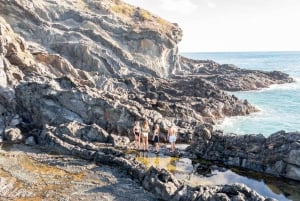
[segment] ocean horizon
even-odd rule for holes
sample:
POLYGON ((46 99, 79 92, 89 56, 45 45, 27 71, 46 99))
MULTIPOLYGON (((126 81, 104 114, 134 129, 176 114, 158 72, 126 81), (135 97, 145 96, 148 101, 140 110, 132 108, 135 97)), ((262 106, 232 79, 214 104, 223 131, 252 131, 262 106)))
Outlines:
POLYGON ((258 108, 260 112, 253 113, 247 116, 226 117, 220 124, 215 125, 215 129, 221 129, 228 133, 245 134, 262 134, 266 136, 281 130, 285 130, 287 132, 300 131, 300 116, 299 112, 300 104, 300 51, 247 51, 243 52, 186 52, 180 53, 181 55, 192 59, 203 60, 212 60, 221 64, 232 64, 245 69, 268 71, 281 71, 290 75, 295 81, 294 83, 290 83, 279 85, 272 85, 268 88, 264 88, 259 90, 249 91, 227 92, 234 95, 241 99, 246 99, 253 105, 258 108))

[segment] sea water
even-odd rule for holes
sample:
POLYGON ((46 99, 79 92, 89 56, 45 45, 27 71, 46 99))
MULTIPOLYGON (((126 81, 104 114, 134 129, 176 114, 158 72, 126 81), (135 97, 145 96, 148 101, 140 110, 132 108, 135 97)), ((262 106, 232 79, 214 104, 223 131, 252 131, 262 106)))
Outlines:
POLYGON ((268 88, 253 91, 239 92, 228 92, 236 96, 241 99, 247 99, 250 103, 258 108, 260 112, 255 113, 245 116, 228 117, 219 125, 214 126, 217 129, 221 129, 225 131, 240 134, 258 134, 260 133, 267 136, 280 130, 284 130, 288 132, 295 131, 300 131, 300 52, 220 52, 215 53, 181 53, 183 56, 194 59, 205 60, 213 60, 221 64, 233 64, 241 68, 257 70, 270 71, 277 70, 288 74, 296 81, 293 83, 278 85, 273 85, 268 88))

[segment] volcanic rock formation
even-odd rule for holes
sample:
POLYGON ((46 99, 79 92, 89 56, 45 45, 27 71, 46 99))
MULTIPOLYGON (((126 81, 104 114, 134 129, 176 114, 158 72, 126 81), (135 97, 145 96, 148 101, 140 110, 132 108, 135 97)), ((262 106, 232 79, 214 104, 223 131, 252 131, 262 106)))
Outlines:
POLYGON ((0 32, 0 65, 1 87, 0 112, 1 110, 0 127, 2 131, 11 126, 16 126, 21 123, 40 129, 46 124, 53 125, 76 121, 88 124, 96 123, 108 131, 117 133, 121 135, 130 136, 129 130, 134 120, 147 118, 152 123, 159 123, 164 131, 168 122, 173 121, 181 128, 179 132, 181 141, 188 141, 195 126, 204 122, 215 123, 226 116, 245 115, 257 110, 246 101, 240 101, 235 97, 228 94, 219 89, 234 90, 254 89, 272 84, 293 81, 287 75, 277 72, 270 73, 245 70, 226 65, 220 65, 211 61, 196 61, 185 58, 178 55, 177 44, 180 40, 182 35, 181 29, 175 24, 170 23, 140 8, 133 7, 120 1, 38 1, 14 0, 10 1, 0 0, 1 25, 0 32))
MULTIPOLYGON (((103 0, 99 1, 81 0, 60 1, 56 0, 0 0, 0 140, 17 141, 25 141, 31 144, 48 142, 50 147, 60 146, 59 151, 96 159, 97 143, 110 143, 116 145, 126 145, 133 136, 130 130, 135 120, 149 119, 151 125, 155 123, 159 123, 163 134, 172 121, 179 127, 179 141, 187 142, 192 140, 195 127, 204 123, 213 124, 227 116, 245 115, 258 110, 247 101, 238 99, 221 90, 245 90, 256 89, 276 83, 293 82, 288 75, 278 72, 267 72, 244 70, 231 65, 221 65, 211 61, 196 61, 179 56, 177 45, 182 36, 182 30, 174 23, 170 23, 142 9, 128 5, 119 0, 103 0), (85 148, 85 152, 77 147, 85 148)), ((107 160, 114 160, 113 156, 108 156, 107 160)))

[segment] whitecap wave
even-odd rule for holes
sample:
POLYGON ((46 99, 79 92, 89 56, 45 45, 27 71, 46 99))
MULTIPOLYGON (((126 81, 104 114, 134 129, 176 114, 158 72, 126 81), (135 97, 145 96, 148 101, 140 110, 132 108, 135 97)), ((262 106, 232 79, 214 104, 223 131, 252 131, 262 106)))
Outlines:
POLYGON ((295 119, 299 119, 300 115, 294 117, 294 119, 290 117, 290 114, 284 113, 279 115, 276 111, 270 111, 266 110, 257 113, 253 113, 247 116, 242 116, 226 117, 222 123, 214 126, 214 130, 222 130, 226 133, 233 133, 241 135, 242 134, 262 134, 268 136, 271 134, 280 130, 286 130, 287 132, 299 130, 299 125, 295 123, 295 119))
POLYGON ((269 88, 264 88, 258 91, 261 92, 273 90, 299 90, 300 88, 300 77, 295 77, 297 78, 292 78, 296 81, 292 83, 278 84, 271 85, 269 88))

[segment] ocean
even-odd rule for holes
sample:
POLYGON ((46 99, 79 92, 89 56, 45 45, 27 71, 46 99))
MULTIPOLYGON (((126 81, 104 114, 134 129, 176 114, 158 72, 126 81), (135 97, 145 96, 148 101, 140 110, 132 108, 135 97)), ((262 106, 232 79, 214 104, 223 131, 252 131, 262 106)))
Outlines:
POLYGON ((278 131, 283 130, 288 132, 295 131, 300 131, 300 52, 215 52, 211 53, 181 53, 183 56, 194 59, 206 60, 205 59, 213 60, 221 64, 233 64, 241 68, 268 71, 278 70, 288 74, 295 79, 295 83, 284 84, 280 85, 272 85, 271 87, 253 91, 239 92, 227 92, 234 95, 241 99, 246 99, 253 105, 260 109, 260 112, 254 113, 247 116, 226 117, 224 121, 219 125, 215 125, 215 129, 221 129, 228 133, 245 134, 263 134, 264 136, 268 136, 278 131))

